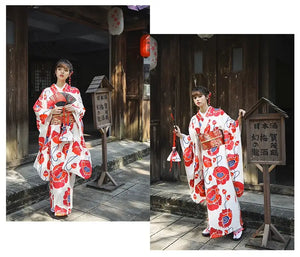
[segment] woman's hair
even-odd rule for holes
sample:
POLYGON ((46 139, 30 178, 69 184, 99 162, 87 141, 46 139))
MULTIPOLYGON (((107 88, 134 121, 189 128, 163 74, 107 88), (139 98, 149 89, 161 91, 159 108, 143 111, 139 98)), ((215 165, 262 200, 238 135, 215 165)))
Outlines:
POLYGON ((73 71, 73 66, 69 60, 65 59, 61 59, 56 63, 55 68, 55 72, 57 68, 61 67, 65 68, 68 68, 71 74, 73 71))
POLYGON ((197 86, 193 88, 192 91, 192 97, 194 97, 198 95, 205 95, 205 97, 208 97, 210 93, 208 89, 205 87, 201 86, 197 86))

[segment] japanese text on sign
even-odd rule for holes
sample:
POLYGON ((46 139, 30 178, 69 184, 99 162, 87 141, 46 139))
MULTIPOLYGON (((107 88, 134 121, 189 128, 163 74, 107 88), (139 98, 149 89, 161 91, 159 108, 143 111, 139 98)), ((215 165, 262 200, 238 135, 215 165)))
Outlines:
POLYGON ((250 120, 250 129, 249 133, 251 146, 250 147, 250 161, 261 162, 266 162, 278 161, 281 157, 281 151, 280 147, 281 143, 281 130, 280 132, 281 127, 280 120, 278 119, 262 120, 250 120))
POLYGON ((107 93, 96 93, 95 99, 96 115, 96 122, 98 126, 99 126, 110 123, 110 111, 109 98, 109 94, 107 93))

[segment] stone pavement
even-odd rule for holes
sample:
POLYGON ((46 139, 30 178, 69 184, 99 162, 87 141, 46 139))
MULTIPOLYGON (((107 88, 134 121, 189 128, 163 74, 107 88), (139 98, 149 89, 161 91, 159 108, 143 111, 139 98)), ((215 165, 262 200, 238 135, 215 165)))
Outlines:
POLYGON ((150 158, 148 154, 146 157, 131 163, 116 170, 111 171, 110 173, 116 180, 126 184, 111 192, 94 189, 86 186, 86 182, 74 187, 73 206, 72 212, 67 218, 61 219, 53 219, 49 214, 50 204, 48 199, 43 200, 23 208, 6 216, 6 221, 54 221, 58 222, 73 221, 149 221, 150 215, 149 211, 150 207, 149 191, 150 171, 150 158))
MULTIPOLYGON (((42 181, 33 167, 33 162, 27 164, 21 165, 14 168, 7 168, 6 173, 6 209, 7 215, 11 213, 43 200, 48 199, 48 182, 42 181)), ((107 146, 108 160, 108 171, 116 170, 122 168, 123 166, 149 155, 150 151, 150 142, 139 142, 127 140, 122 140, 120 141, 116 141, 108 142, 107 146)), ((98 175, 101 169, 102 161, 102 147, 99 139, 88 141, 87 144, 91 153, 93 170, 92 177, 88 180, 94 180, 98 175)), ((122 176, 118 174, 112 177, 118 182, 122 183, 122 176)), ((75 187, 87 181, 77 177, 75 187)))
MULTIPOLYGON (((202 230, 206 228, 206 223, 205 219, 195 218, 172 214, 154 211, 151 211, 150 222, 150 249, 153 250, 256 250, 247 246, 246 245, 250 236, 254 233, 255 229, 246 228, 241 240, 237 241, 232 240, 232 235, 228 235, 224 237, 213 239, 201 235, 202 230)), ((294 250, 294 237, 291 238, 286 250, 294 250)))

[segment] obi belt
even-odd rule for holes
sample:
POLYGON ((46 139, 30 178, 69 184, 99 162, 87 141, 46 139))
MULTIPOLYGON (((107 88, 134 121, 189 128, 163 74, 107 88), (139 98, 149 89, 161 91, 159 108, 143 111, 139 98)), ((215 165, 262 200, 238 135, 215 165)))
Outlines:
POLYGON ((217 147, 224 144, 224 139, 222 130, 218 129, 202 134, 199 135, 199 139, 201 143, 203 151, 204 150, 208 150, 212 148, 217 147))

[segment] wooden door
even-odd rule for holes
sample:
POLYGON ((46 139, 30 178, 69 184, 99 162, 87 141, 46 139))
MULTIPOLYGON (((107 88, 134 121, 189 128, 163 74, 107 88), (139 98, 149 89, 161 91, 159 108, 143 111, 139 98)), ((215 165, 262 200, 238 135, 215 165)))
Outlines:
POLYGON ((217 54, 217 106, 220 107, 233 118, 236 119, 238 115, 238 108, 248 109, 258 100, 258 72, 259 56, 258 37, 254 35, 220 35, 217 40, 216 50, 217 54))
POLYGON ((142 135, 143 131, 142 124, 143 102, 142 104, 143 92, 143 59, 140 54, 139 49, 139 44, 141 35, 141 31, 135 31, 131 32, 128 32, 127 50, 126 61, 126 100, 125 113, 125 137, 134 140, 142 140, 142 135))

